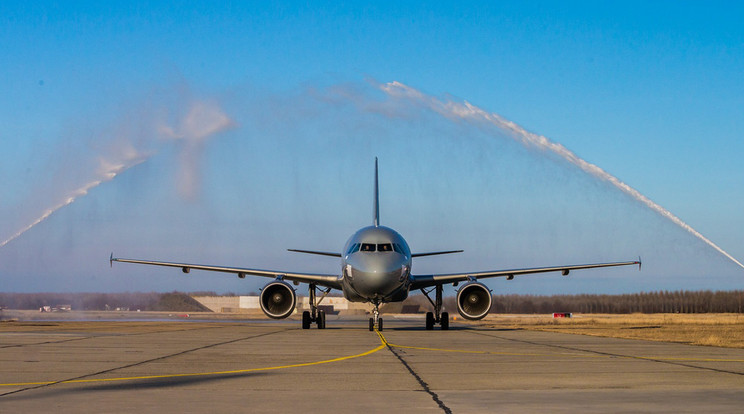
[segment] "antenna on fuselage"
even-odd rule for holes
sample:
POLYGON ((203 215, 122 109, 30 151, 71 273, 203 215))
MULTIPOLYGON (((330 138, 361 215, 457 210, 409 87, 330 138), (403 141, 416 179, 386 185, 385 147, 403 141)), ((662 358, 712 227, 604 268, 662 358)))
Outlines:
POLYGON ((378 174, 378 160, 375 156, 375 168, 374 199, 374 226, 377 227, 379 226, 379 197, 378 174))

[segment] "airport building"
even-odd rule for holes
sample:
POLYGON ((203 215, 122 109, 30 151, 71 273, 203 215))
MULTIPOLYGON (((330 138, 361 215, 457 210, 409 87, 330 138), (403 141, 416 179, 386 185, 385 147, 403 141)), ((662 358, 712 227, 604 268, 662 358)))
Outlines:
MULTIPOLYGON (((217 313, 243 313, 257 311, 261 311, 259 300, 259 296, 194 296, 192 297, 204 306, 217 313)), ((367 303, 351 302, 342 297, 325 297, 319 304, 319 308, 324 310, 329 314, 343 313, 346 314, 364 314, 368 312, 372 309, 371 305, 367 303)), ((295 313, 310 309, 308 297, 298 297, 295 313)))

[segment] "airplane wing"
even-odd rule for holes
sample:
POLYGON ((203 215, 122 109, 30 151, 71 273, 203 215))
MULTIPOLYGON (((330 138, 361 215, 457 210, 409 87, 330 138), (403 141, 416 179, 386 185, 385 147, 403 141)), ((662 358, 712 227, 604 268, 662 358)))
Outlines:
POLYGON ((639 261, 618 262, 550 267, 502 270, 486 271, 466 273, 443 274, 421 275, 412 275, 411 290, 424 288, 442 284, 453 283, 467 280, 471 278, 477 279, 495 277, 506 277, 511 280, 514 276, 520 275, 551 272, 562 272, 563 275, 568 275, 570 270, 575 270, 606 267, 624 266, 629 265, 638 265, 640 270, 641 262, 639 257, 639 261))
POLYGON ((319 286, 330 287, 336 289, 341 289, 341 283, 338 275, 326 274, 316 274, 279 271, 217 266, 169 262, 165 262, 133 259, 117 258, 113 258, 113 253, 110 258, 110 263, 116 262, 142 264, 160 266, 180 268, 184 273, 189 273, 191 269, 229 273, 237 274, 239 278, 243 278, 247 275, 274 278, 281 277, 285 280, 304 283, 312 283, 319 286))

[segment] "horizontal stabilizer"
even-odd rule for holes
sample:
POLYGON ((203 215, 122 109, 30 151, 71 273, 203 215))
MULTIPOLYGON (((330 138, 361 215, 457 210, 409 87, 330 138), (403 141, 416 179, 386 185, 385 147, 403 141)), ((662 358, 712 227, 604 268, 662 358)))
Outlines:
POLYGON ((341 257, 343 256, 339 253, 328 252, 312 251, 308 250, 290 249, 286 249, 289 251, 302 253, 319 255, 337 257, 341 257))
POLYGON ((421 253, 414 253, 413 252, 412 257, 419 257, 428 256, 439 255, 457 253, 463 252, 465 250, 452 250, 450 251, 429 252, 421 253))

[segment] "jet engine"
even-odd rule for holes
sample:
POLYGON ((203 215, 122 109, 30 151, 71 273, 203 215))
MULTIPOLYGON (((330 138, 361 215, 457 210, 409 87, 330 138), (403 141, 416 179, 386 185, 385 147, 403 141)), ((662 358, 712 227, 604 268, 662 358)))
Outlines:
POLYGON ((492 302, 492 298, 490 290, 484 284, 473 281, 464 285, 458 290, 457 297, 457 307, 458 311, 465 319, 474 320, 479 320, 483 318, 489 313, 492 302))
POLYGON ((262 311, 270 318, 281 319, 288 317, 294 311, 296 303, 296 297, 295 292, 289 283, 277 280, 268 284, 262 289, 259 300, 262 311))

